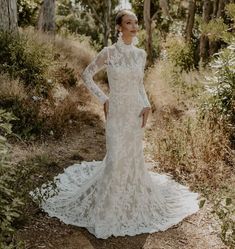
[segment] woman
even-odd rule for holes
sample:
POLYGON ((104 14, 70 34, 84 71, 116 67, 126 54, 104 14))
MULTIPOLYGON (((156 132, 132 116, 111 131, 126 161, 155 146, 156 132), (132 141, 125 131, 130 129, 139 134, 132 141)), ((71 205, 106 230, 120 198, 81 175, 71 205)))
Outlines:
POLYGON ((106 155, 102 161, 83 161, 79 164, 75 164, 67 168, 64 173, 60 174, 55 178, 59 180, 58 186, 58 194, 48 199, 42 204, 42 208, 51 216, 57 217, 65 223, 87 228, 89 232, 93 234, 98 238, 106 239, 112 235, 115 236, 134 235, 142 233, 151 233, 164 230, 179 222, 184 218, 198 211, 199 207, 197 198, 198 194, 190 191, 187 187, 176 182, 169 176, 148 171, 144 158, 142 142, 146 123, 151 106, 145 91, 143 83, 144 70, 146 61, 146 51, 135 46, 137 38, 138 22, 136 15, 128 10, 122 10, 116 16, 116 27, 118 31, 118 41, 110 46, 104 47, 82 73, 83 82, 95 97, 104 105, 106 136, 106 155), (93 75, 102 69, 107 69, 110 91, 108 96, 93 82, 93 75))

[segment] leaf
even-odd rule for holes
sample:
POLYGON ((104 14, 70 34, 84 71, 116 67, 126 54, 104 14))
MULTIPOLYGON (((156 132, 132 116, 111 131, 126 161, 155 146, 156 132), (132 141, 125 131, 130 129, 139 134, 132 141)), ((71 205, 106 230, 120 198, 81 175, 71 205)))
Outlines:
POLYGON ((201 209, 203 207, 206 201, 206 199, 204 199, 200 201, 199 206, 201 209))
POLYGON ((226 206, 230 205, 232 203, 232 199, 229 197, 227 197, 226 200, 226 206))

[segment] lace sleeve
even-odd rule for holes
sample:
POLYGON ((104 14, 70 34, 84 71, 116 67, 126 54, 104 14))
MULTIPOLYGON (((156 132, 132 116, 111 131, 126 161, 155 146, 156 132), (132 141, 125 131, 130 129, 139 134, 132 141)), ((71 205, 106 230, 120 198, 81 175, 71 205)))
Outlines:
MULTIPOLYGON (((144 107, 151 107, 150 103, 148 99, 148 97, 145 90, 143 80, 143 79, 145 77, 141 78, 139 85, 139 92, 141 96, 143 103, 144 107)), ((142 57, 142 64, 143 76, 144 76, 144 72, 146 61, 147 54, 146 54, 145 50, 141 50, 143 51, 142 54, 143 52, 142 57)))
POLYGON ((81 77, 83 80, 85 85, 92 94, 97 97, 100 103, 104 104, 108 97, 98 86, 95 82, 94 83, 93 77, 96 73, 102 69, 106 68, 107 64, 108 56, 108 48, 106 47, 104 47, 96 56, 91 63, 87 66, 83 72, 82 71, 81 77))

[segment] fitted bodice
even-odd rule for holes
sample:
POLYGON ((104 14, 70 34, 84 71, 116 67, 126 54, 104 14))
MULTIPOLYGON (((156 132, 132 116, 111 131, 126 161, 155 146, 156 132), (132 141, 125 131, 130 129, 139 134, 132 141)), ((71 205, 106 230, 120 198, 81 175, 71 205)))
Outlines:
POLYGON ((137 94, 139 90, 139 83, 142 79, 144 75, 143 72, 143 58, 141 53, 142 51, 135 47, 131 47, 123 51, 119 50, 118 46, 119 45, 115 44, 107 48, 108 55, 107 66, 107 71, 108 79, 109 83, 110 93, 115 94, 115 93, 132 94, 137 94))
POLYGON ((90 91, 97 97, 102 104, 109 98, 96 84, 93 79, 93 75, 102 69, 106 69, 108 77, 109 88, 110 90, 110 95, 118 95, 122 96, 127 95, 132 95, 141 100, 143 107, 151 107, 143 85, 144 70, 146 61, 146 54, 145 49, 139 48, 132 44, 126 44, 120 40, 115 43, 109 46, 105 46, 97 55, 93 61, 87 66, 81 75, 85 84, 90 91))

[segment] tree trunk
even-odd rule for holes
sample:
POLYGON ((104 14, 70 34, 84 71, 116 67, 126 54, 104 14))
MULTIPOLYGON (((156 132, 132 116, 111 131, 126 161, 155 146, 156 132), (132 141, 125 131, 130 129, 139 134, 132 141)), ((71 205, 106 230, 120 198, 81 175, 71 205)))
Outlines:
POLYGON ((44 0, 41 7, 39 15, 38 28, 40 30, 44 32, 54 33, 55 31, 55 0, 44 0))
POLYGON ((225 0, 219 0, 217 13, 217 17, 224 17, 225 2, 225 0))
POLYGON ((216 18, 217 16, 218 9, 218 5, 220 0, 214 0, 213 5, 213 13, 212 18, 216 18))
POLYGON ((104 35, 103 40, 104 47, 108 45, 108 40, 110 36, 110 31, 111 31, 110 27, 111 23, 112 7, 112 1, 110 0, 106 0, 104 4, 102 9, 102 13, 98 13, 97 10, 95 1, 87 0, 86 3, 89 7, 90 8, 94 18, 99 24, 102 28, 102 31, 104 35))
MULTIPOLYGON (((202 34, 200 38, 200 58, 203 63, 207 62, 207 61, 209 57, 209 40, 206 34, 202 34)), ((203 21, 207 23, 210 21, 212 9, 212 4, 210 0, 206 0, 204 1, 203 10, 203 21)))
MULTIPOLYGON (((232 1, 228 0, 217 0, 214 2, 213 9, 213 17, 216 18, 225 18, 225 5, 232 1)), ((210 43, 210 47, 209 52, 210 56, 217 52, 218 52, 221 46, 221 41, 211 41, 210 43)))
POLYGON ((111 13, 111 9, 112 11, 111 4, 111 0, 106 0, 106 8, 104 8, 104 46, 108 46, 108 41, 110 34, 110 25, 111 19, 110 21, 111 13))
POLYGON ((151 26, 152 22, 150 15, 150 11, 151 1, 149 0, 145 0, 144 3, 144 14, 143 12, 145 26, 146 32, 146 48, 148 56, 149 62, 153 63, 152 48, 152 30, 151 26))
MULTIPOLYGON (((222 0, 215 0, 213 3, 213 11, 212 18, 217 18, 222 17, 222 12, 224 11, 225 3, 224 5, 224 0, 220 1, 222 0)), ((211 56, 218 51, 220 44, 219 46, 220 42, 218 41, 209 41, 209 55, 211 56)))
POLYGON ((16 0, 0 0, 0 30, 6 31, 10 31, 17 32, 18 28, 17 19, 17 9, 16 0))
POLYGON ((189 2, 188 15, 186 27, 185 37, 187 42, 190 42, 192 37, 194 22, 195 18, 196 6, 196 1, 194 0, 190 0, 189 2))

